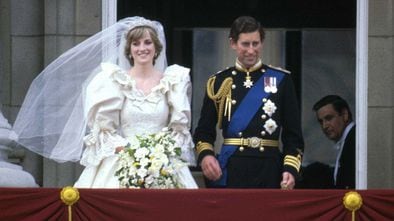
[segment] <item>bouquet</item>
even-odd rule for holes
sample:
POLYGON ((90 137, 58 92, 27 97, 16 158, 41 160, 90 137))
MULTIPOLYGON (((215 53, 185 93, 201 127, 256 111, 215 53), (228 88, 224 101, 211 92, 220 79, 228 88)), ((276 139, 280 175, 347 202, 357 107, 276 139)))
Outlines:
POLYGON ((178 188, 182 188, 183 186, 177 175, 177 171, 182 167, 188 165, 180 159, 181 153, 181 148, 176 146, 176 142, 172 138, 170 132, 166 127, 160 133, 138 136, 126 146, 123 150, 119 152, 119 165, 115 173, 120 183, 121 187, 130 188, 153 188, 157 189, 178 188))

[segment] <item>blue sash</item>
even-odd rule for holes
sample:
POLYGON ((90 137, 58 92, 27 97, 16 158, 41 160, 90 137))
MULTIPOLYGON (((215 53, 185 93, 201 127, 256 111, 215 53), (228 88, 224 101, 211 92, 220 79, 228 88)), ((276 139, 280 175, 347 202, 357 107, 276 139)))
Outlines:
MULTIPOLYGON (((264 91, 264 77, 275 77, 277 82, 276 85, 278 86, 283 78, 284 74, 278 71, 271 69, 267 69, 266 73, 259 78, 254 84, 247 94, 241 102, 239 106, 233 114, 230 122, 226 132, 226 137, 231 138, 238 137, 238 132, 243 131, 249 124, 261 106, 263 98, 266 98, 271 94, 264 91)), ((230 156, 237 150, 237 146, 233 145, 222 145, 221 151, 218 157, 219 163, 222 170, 222 177, 217 181, 215 181, 213 185, 218 186, 225 186, 227 179, 227 167, 226 169, 227 162, 230 156)))

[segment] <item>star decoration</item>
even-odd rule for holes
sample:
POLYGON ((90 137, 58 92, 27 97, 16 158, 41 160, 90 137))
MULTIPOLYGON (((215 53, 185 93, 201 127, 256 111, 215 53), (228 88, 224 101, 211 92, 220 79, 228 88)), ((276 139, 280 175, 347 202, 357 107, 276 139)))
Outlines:
POLYGON ((269 134, 271 135, 277 128, 278 127, 275 121, 271 119, 270 119, 266 121, 264 125, 264 127, 269 134))
POLYGON ((249 78, 247 77, 243 84, 243 86, 245 86, 247 88, 251 88, 253 85, 253 81, 250 80, 250 76, 249 78))

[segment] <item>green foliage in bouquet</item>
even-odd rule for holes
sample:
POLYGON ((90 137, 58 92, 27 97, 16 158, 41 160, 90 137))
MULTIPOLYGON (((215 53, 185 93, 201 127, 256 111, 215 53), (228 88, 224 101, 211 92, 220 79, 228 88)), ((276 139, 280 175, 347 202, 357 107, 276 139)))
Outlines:
POLYGON ((172 139, 170 131, 165 128, 160 133, 146 135, 136 136, 123 150, 119 152, 119 164, 115 174, 120 183, 121 187, 130 188, 151 188, 158 189, 179 188, 183 187, 177 174, 180 168, 186 166, 185 162, 181 160, 181 148, 176 146, 176 142, 172 139))

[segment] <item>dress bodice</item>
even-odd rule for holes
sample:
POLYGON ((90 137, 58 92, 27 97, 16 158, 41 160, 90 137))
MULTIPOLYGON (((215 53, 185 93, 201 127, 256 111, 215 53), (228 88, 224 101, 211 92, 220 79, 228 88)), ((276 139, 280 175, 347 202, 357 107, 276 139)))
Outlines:
POLYGON ((92 164, 96 165, 105 157, 113 155, 116 147, 124 146, 137 135, 157 133, 165 127, 169 127, 172 131, 173 138, 182 149, 182 158, 191 164, 195 164, 193 149, 193 144, 190 133, 190 91, 191 83, 190 85, 189 69, 176 65, 167 67, 159 84, 152 88, 151 92, 145 95, 142 91, 137 88, 135 80, 124 70, 115 65, 103 62, 102 67, 103 71, 93 78, 87 87, 86 99, 85 106, 90 132, 85 138, 86 149, 81 160, 81 164, 86 165, 92 164))

